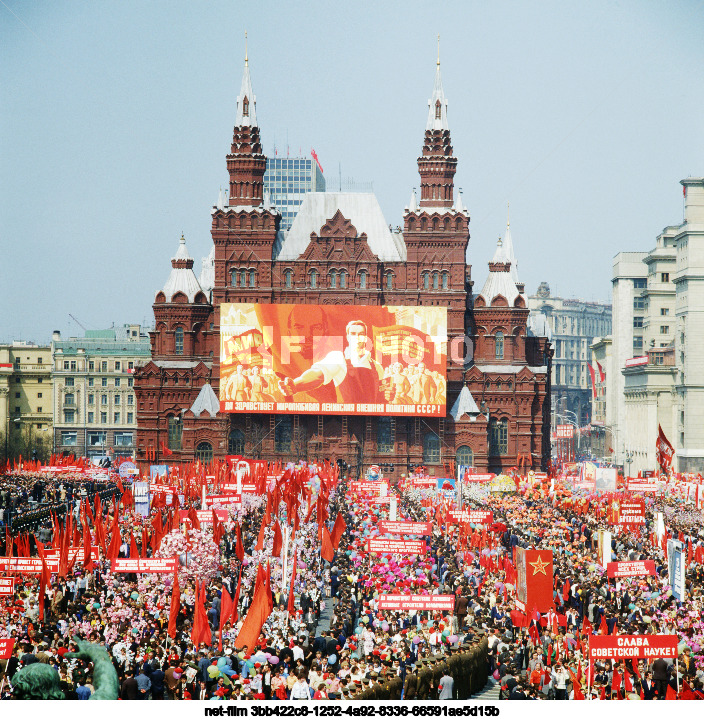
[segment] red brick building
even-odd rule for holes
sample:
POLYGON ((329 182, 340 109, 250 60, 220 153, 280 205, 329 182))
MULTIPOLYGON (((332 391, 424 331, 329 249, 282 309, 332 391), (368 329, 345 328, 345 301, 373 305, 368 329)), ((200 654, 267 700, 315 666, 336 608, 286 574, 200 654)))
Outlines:
POLYGON ((336 458, 359 470, 378 462, 393 478, 420 464, 441 475, 454 462, 497 471, 523 462, 535 469, 549 461, 549 408, 550 346, 529 317, 508 233, 507 246, 499 246, 484 287, 473 303, 471 267, 466 261, 470 216, 453 184, 457 161, 453 154, 445 98, 438 64, 418 166, 420 177, 420 200, 414 189, 401 228, 390 228, 374 195, 367 193, 308 193, 289 231, 279 229, 280 216, 264 192, 265 157, 262 148, 249 69, 246 62, 230 153, 226 156, 230 191, 212 210, 213 249, 198 280, 182 237, 167 283, 155 296, 151 361, 134 374, 138 409, 138 461, 173 462, 233 454, 265 458, 336 458), (408 418, 325 415, 223 414, 218 411, 220 304, 242 302, 283 304, 441 306, 447 307, 449 347, 447 370, 447 414, 445 418, 408 418))

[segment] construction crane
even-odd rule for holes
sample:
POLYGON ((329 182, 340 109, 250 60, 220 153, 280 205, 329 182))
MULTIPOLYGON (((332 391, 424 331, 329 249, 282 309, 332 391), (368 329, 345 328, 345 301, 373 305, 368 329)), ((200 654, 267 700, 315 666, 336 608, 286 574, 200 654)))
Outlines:
POLYGON ((86 333, 87 329, 75 316, 70 313, 69 314, 70 318, 78 324, 86 333))

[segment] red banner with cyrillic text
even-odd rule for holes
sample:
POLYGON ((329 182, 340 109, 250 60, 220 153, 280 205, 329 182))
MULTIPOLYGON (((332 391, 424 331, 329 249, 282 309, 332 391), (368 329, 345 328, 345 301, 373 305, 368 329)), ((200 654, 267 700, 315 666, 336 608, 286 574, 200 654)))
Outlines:
POLYGON ((382 554, 389 553, 393 553, 409 555, 425 555, 426 551, 426 546, 425 541, 405 541, 386 539, 370 539, 367 543, 367 549, 369 553, 378 553, 382 554))

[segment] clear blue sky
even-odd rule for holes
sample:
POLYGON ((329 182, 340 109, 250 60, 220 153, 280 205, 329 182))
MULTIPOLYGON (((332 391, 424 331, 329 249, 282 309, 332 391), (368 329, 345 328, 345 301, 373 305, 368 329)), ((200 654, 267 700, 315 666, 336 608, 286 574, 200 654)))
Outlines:
POLYGON ((69 312, 91 329, 114 323, 151 321, 154 294, 164 283, 182 230, 198 267, 210 248, 210 211, 227 179, 225 160, 231 138, 244 58, 244 29, 248 30, 250 64, 265 152, 290 145, 291 154, 314 147, 326 172, 372 182, 388 223, 399 225, 412 188, 419 185, 417 166, 435 68, 437 32, 441 34, 441 61, 460 186, 471 214, 469 257, 475 282, 481 288, 498 236, 504 234, 507 200, 511 205, 511 227, 520 273, 530 294, 546 279, 555 294, 599 300, 609 299, 612 259, 619 250, 649 250, 663 227, 682 222, 681 178, 704 174, 704 15, 700 1, 513 2, 290 2, 240 3, 233 0, 130 2, 0 0, 0 143, 1 341, 17 338, 47 341, 53 328, 81 335, 69 312))

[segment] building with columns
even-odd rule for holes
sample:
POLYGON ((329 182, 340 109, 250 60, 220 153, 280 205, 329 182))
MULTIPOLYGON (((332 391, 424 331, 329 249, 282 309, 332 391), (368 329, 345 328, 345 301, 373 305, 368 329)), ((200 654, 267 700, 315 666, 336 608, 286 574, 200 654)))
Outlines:
POLYGON ((539 325, 529 323, 526 299, 518 277, 512 246, 499 247, 481 294, 474 299, 470 265, 467 261, 470 215, 454 183, 458 160, 454 155, 439 62, 437 66, 418 165, 421 196, 413 190, 400 227, 392 231, 373 193, 307 192, 288 230, 264 189, 265 157, 263 152, 249 65, 246 59, 230 151, 227 156, 228 192, 212 210, 212 249, 198 278, 182 238, 165 285, 155 294, 151 360, 135 372, 138 426, 137 457, 140 461, 176 462, 234 455, 272 459, 335 457, 360 474, 373 462, 394 478, 421 464, 437 476, 449 472, 453 463, 497 470, 519 464, 538 469, 549 462, 549 430, 550 346, 539 325), (460 354, 448 354, 446 373, 447 409, 446 417, 377 417, 337 414, 220 413, 220 341, 221 305, 227 303, 393 306, 440 306, 447 309, 447 339, 459 339, 460 354))

